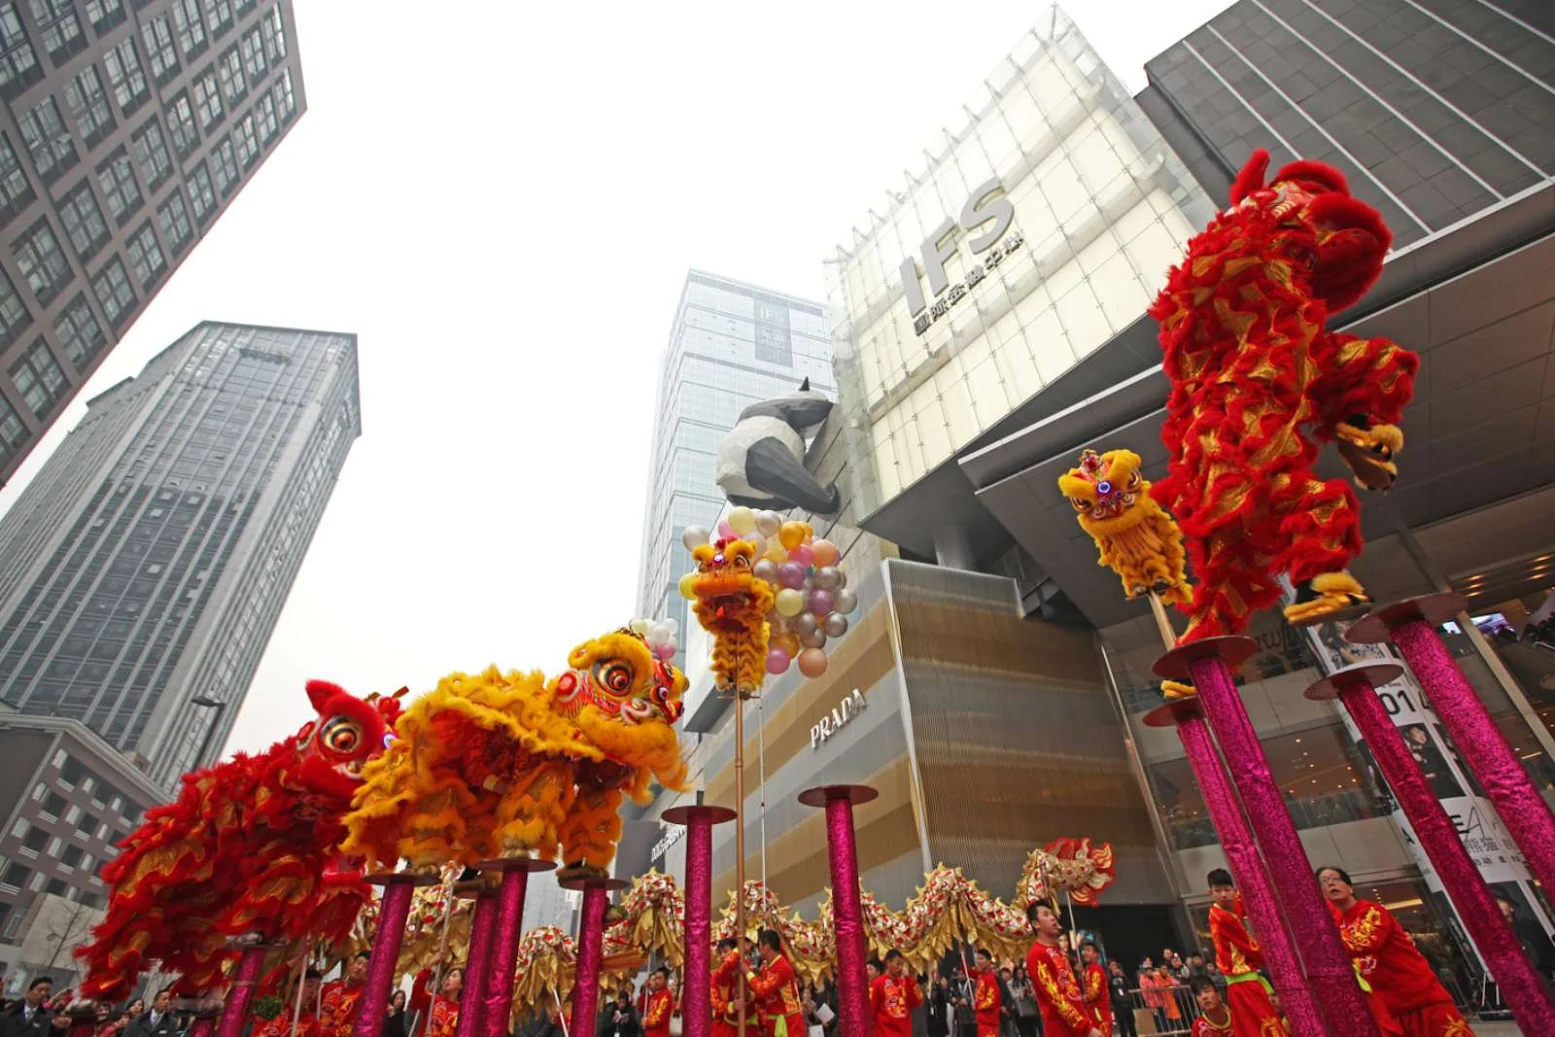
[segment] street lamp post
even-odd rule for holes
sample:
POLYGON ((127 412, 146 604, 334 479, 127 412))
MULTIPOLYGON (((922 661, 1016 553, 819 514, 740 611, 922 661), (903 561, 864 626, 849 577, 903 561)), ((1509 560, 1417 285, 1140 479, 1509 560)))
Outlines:
POLYGON ((211 719, 203 738, 191 769, 195 769, 202 765, 209 750, 225 709, 228 703, 205 696, 195 696, 189 701, 195 706, 212 710, 211 719))

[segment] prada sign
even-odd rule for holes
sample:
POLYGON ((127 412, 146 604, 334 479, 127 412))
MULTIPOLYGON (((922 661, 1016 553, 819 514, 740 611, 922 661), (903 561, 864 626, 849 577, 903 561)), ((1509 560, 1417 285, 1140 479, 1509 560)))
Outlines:
POLYGON ((816 749, 866 708, 867 703, 859 689, 854 689, 850 696, 845 698, 816 724, 811 726, 811 748, 816 749))
POLYGON ((998 244, 1014 220, 1014 209, 999 179, 993 178, 974 188, 956 220, 947 219, 921 244, 922 274, 916 259, 907 257, 900 268, 910 314, 915 318, 915 331, 921 336, 967 294, 968 290, 986 278, 988 272, 1024 242, 1018 233, 1007 243, 998 244), (973 257, 987 255, 982 263, 975 264, 968 272, 964 283, 950 284, 946 270, 946 262, 957 253, 962 234, 968 235, 967 248, 973 257), (922 289, 923 278, 928 281, 932 305, 922 289))

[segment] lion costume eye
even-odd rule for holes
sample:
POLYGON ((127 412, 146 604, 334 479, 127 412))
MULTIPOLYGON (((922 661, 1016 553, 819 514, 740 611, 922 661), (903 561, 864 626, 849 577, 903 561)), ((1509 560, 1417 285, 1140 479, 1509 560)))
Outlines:
POLYGON ((750 560, 742 554, 738 554, 733 557, 733 564, 736 569, 748 569, 750 566, 750 560))
POLYGON ((612 661, 600 665, 594 674, 596 684, 612 695, 619 697, 630 693, 634 677, 632 666, 620 661, 612 661))
POLYGON ((362 733, 354 721, 345 717, 334 717, 325 723, 320 733, 321 744, 332 752, 344 755, 353 754, 360 747, 362 733))
POLYGON ((299 734, 298 739, 298 749, 305 749, 311 744, 315 731, 315 724, 310 722, 304 726, 299 734))

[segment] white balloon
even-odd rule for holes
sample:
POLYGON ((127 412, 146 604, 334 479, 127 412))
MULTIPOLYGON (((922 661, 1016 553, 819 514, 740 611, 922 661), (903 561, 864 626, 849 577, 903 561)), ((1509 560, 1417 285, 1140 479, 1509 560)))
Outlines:
POLYGON ((660 622, 672 635, 678 632, 678 620, 671 618, 666 618, 660 622))
POLYGON ((763 536, 772 537, 777 535, 781 527, 782 519, 776 512, 765 510, 756 513, 756 528, 763 536))
POLYGON ((709 542, 709 532, 706 528, 698 526, 689 526, 683 531, 682 542, 688 551, 693 550, 698 546, 709 542))

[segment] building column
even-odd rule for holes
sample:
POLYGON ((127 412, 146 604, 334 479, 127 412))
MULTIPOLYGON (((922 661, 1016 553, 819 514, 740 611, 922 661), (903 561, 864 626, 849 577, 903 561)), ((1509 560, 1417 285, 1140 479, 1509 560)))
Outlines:
POLYGON ((968 530, 962 525, 945 525, 937 529, 934 535, 934 546, 937 564, 942 567, 968 571, 976 571, 976 559, 968 530))

